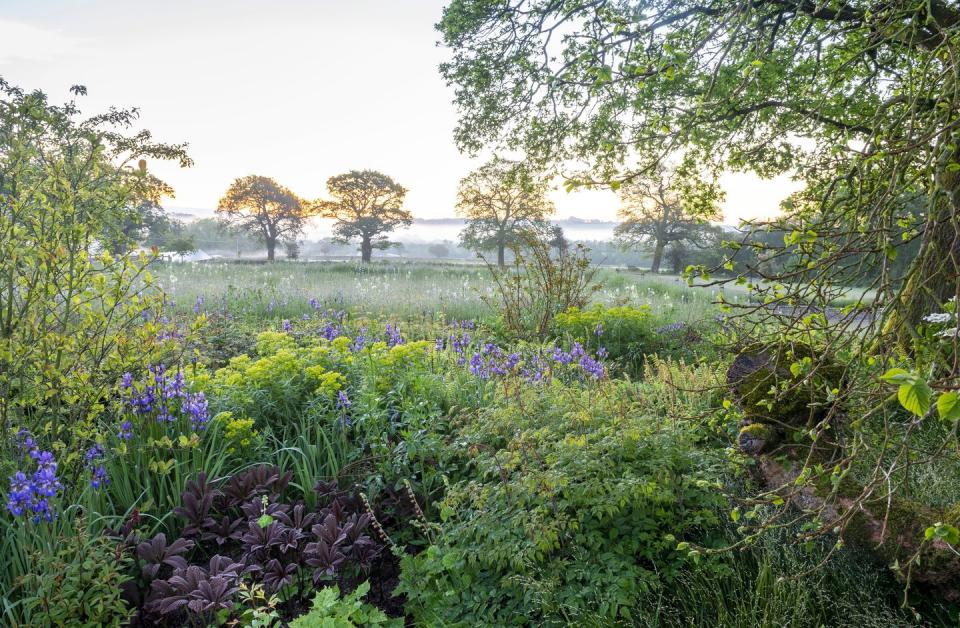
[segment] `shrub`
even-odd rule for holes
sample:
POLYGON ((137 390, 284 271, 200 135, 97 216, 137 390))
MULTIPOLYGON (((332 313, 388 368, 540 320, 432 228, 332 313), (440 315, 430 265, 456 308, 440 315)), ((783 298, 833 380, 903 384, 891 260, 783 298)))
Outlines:
POLYGON ((617 307, 607 308, 598 304, 586 309, 571 308, 557 315, 554 325, 554 330, 557 336, 570 338, 580 342, 591 351, 598 351, 603 347, 611 359, 636 373, 641 368, 645 354, 653 352, 659 345, 654 331, 652 318, 647 307, 617 307))
POLYGON ((555 316, 572 307, 583 307, 589 302, 591 295, 600 287, 594 281, 597 269, 591 266, 588 249, 581 244, 555 257, 551 255, 551 246, 548 239, 530 233, 513 246, 514 262, 513 268, 504 270, 487 262, 487 266, 494 283, 494 295, 480 297, 498 313, 505 327, 516 338, 544 340, 549 333, 555 316))
POLYGON ((408 596, 407 611, 424 624, 485 624, 490 625, 575 623, 589 618, 626 619, 642 594, 663 589, 686 564, 687 554, 677 551, 678 541, 694 539, 709 546, 718 511, 725 502, 716 487, 724 466, 695 447, 695 438, 681 427, 670 426, 645 416, 631 401, 631 387, 610 384, 600 391, 564 389, 560 386, 522 390, 482 411, 456 440, 464 454, 459 479, 452 483, 438 506, 441 519, 425 552, 403 558, 400 591, 408 596))
POLYGON ((246 579, 269 595, 278 594, 285 600, 301 600, 317 585, 336 582, 348 587, 378 559, 382 548, 365 533, 372 519, 361 500, 331 484, 319 482, 315 488, 323 507, 310 509, 290 486, 291 474, 269 465, 260 465, 219 481, 212 481, 202 472, 188 483, 173 513, 182 535, 170 541, 163 532, 146 539, 138 536, 139 517, 135 516, 115 535, 122 540, 122 546, 136 556, 139 572, 128 601, 139 611, 141 622, 204 623, 233 610, 239 599, 241 579, 246 579), (289 501, 285 496, 292 492, 296 499, 289 501))
MULTIPOLYGON (((155 142, 148 131, 125 133, 137 117, 137 111, 112 109, 107 113, 83 120, 74 101, 61 106, 51 105, 41 91, 26 93, 0 79, 0 268, 0 420, 6 442, 19 427, 26 428, 58 453, 65 468, 80 463, 79 446, 95 433, 97 419, 117 377, 132 364, 161 349, 160 295, 146 269, 147 257, 127 254, 131 241, 125 230, 136 231, 142 207, 153 208, 170 188, 135 164, 145 158, 190 161, 180 147, 155 142)), ((83 88, 74 88, 74 94, 86 93, 83 88)))
POLYGON ((373 626, 388 626, 403 627, 403 619, 391 619, 379 609, 361 601, 369 590, 369 582, 363 582, 349 595, 342 597, 336 587, 326 587, 317 592, 312 603, 311 610, 306 614, 290 622, 291 628, 345 628, 373 626))
POLYGON ((68 626, 119 626, 126 623, 131 613, 121 598, 122 585, 130 579, 126 572, 130 560, 118 551, 115 543, 105 537, 82 532, 60 538, 55 552, 37 554, 31 573, 23 577, 23 589, 29 592, 23 600, 24 612, 31 625, 68 626))

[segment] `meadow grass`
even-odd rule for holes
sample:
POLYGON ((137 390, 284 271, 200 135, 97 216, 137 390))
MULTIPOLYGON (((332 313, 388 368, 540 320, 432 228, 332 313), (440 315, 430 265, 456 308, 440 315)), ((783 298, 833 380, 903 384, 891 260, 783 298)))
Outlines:
MULTIPOLYGON (((318 309, 348 310, 354 315, 375 318, 446 320, 483 319, 493 316, 494 312, 484 299, 495 296, 487 269, 480 265, 415 262, 380 262, 363 266, 353 263, 331 262, 281 262, 271 263, 204 262, 198 263, 157 263, 152 271, 178 311, 190 311, 201 298, 204 311, 227 311, 236 317, 258 319, 297 319, 318 309)), ((720 289, 689 287, 680 277, 642 276, 633 273, 604 269, 596 276, 601 288, 593 295, 593 301, 605 305, 646 306, 658 320, 691 322, 713 316, 717 311, 714 304, 720 289)))

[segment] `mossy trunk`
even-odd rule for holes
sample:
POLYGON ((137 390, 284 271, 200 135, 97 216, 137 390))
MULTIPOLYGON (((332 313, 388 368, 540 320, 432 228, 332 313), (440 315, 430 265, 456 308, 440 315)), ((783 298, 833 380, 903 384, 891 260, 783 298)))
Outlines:
POLYGON ((881 339, 875 346, 876 350, 893 340, 900 348, 909 349, 917 326, 925 315, 941 311, 942 304, 955 296, 960 288, 960 172, 950 165, 960 161, 960 146, 946 153, 941 160, 936 189, 931 201, 931 207, 924 230, 920 250, 910 269, 896 300, 889 311, 883 326, 881 339))

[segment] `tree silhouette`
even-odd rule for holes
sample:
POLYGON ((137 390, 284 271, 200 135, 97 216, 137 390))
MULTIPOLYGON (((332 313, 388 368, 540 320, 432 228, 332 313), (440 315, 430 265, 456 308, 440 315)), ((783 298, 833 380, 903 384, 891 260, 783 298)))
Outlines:
POLYGON ((549 181, 522 163, 495 158, 463 178, 459 185, 457 206, 458 214, 467 219, 467 224, 460 236, 463 246, 476 250, 493 249, 497 250, 497 263, 501 268, 505 266, 505 250, 536 227, 543 226, 546 218, 554 213, 555 207, 546 197, 549 181))
POLYGON ((360 240, 361 258, 363 263, 370 263, 373 249, 384 249, 391 245, 386 235, 398 228, 412 224, 412 214, 401 206, 408 190, 386 175, 372 170, 354 171, 327 179, 328 193, 336 199, 332 201, 321 201, 317 206, 322 209, 324 216, 336 219, 334 233, 337 240, 345 243, 356 238, 360 240))
POLYGON ((698 244, 704 235, 703 226, 709 220, 719 218, 719 212, 715 202, 721 196, 717 186, 687 176, 680 172, 657 169, 653 174, 636 179, 619 189, 623 205, 618 213, 622 223, 615 228, 615 236, 622 245, 631 246, 653 244, 653 258, 650 270, 655 273, 659 271, 666 248, 671 244, 687 242, 698 244))
POLYGON ((251 175, 235 179, 219 203, 216 211, 222 224, 234 230, 249 234, 266 244, 268 260, 274 261, 277 244, 282 240, 294 239, 302 233, 308 219, 314 214, 313 210, 292 192, 269 177, 251 175))

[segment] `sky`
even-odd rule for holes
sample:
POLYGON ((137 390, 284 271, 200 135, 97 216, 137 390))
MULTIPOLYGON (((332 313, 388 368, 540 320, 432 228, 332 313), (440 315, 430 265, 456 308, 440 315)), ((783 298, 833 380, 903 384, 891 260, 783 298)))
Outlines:
MULTIPOLYGON (((481 162, 459 153, 452 139, 457 117, 452 89, 445 85, 437 69, 448 53, 438 45, 435 28, 446 0, 166 0, 155 2, 120 0, 0 0, 0 76, 25 89, 43 89, 55 103, 67 100, 70 85, 85 84, 89 93, 79 101, 83 112, 91 115, 112 106, 140 108, 140 123, 163 142, 187 142, 195 165, 187 170, 163 162, 149 164, 152 172, 174 187, 177 198, 167 201, 167 207, 212 210, 234 177, 252 174, 271 176, 305 198, 324 197, 326 178, 354 169, 379 169, 409 189, 406 205, 419 218, 452 217, 458 181, 481 162)), ((729 173, 720 180, 728 196, 723 207, 725 224, 773 215, 781 199, 799 186, 785 177, 764 181, 752 175, 729 173)), ((611 191, 557 191, 551 193, 560 217, 614 219, 619 200, 611 191)))

